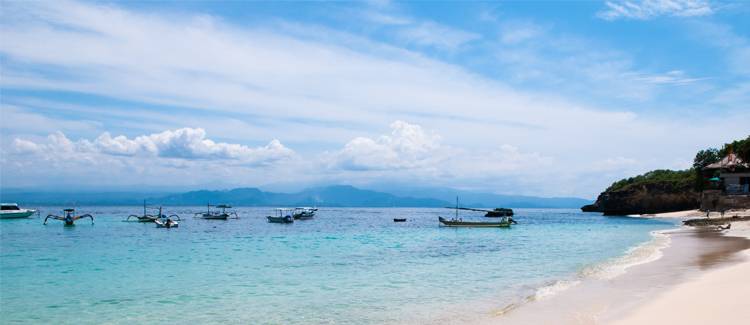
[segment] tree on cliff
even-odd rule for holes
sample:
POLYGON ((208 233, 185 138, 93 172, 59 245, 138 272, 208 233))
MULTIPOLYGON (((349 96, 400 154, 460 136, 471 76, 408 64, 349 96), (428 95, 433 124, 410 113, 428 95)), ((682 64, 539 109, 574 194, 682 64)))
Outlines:
POLYGON ((700 194, 709 178, 715 176, 715 171, 703 171, 706 166, 718 162, 730 153, 734 153, 745 162, 750 162, 750 135, 746 138, 723 144, 722 149, 710 148, 700 151, 695 155, 692 168, 680 171, 666 170, 654 170, 638 176, 623 179, 615 182, 598 196, 596 203, 582 207, 583 211, 598 211, 607 214, 619 214, 650 213, 694 209, 699 207, 700 194))
POLYGON ((750 135, 746 139, 736 140, 730 143, 726 143, 719 152, 721 158, 727 155, 732 152, 745 162, 750 162, 750 135))
POLYGON ((704 150, 700 150, 695 156, 693 164, 693 168, 700 170, 709 165, 718 162, 722 157, 719 150, 715 148, 709 148, 704 150))

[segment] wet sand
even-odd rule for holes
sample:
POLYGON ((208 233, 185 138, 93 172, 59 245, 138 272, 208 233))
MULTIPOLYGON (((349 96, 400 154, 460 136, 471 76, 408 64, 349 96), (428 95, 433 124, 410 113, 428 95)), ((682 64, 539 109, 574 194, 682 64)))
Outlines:
MULTIPOLYGON (((692 282, 708 273, 745 262, 749 259, 742 251, 750 249, 750 238, 727 236, 710 228, 691 228, 683 227, 668 232, 669 246, 660 250, 661 257, 655 261, 627 268, 625 273, 614 277, 604 274, 583 275, 578 279, 571 279, 572 287, 555 295, 536 299, 517 308, 501 308, 488 323, 495 324, 605 324, 624 319, 666 292, 674 289, 683 284, 692 282)), ((707 297, 694 297, 697 304, 707 297)), ((665 310, 664 313, 679 313, 679 310, 665 310)))

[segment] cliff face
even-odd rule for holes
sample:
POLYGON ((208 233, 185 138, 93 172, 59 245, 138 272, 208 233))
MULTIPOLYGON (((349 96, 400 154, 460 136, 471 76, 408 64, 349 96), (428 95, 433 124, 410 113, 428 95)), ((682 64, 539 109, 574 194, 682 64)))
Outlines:
POLYGON ((700 193, 696 191, 689 186, 680 186, 676 185, 672 182, 653 182, 653 183, 633 185, 612 191, 608 190, 600 194, 594 204, 585 206, 581 208, 584 212, 601 212, 608 215, 646 214, 668 212, 695 209, 699 208, 700 204, 700 193))

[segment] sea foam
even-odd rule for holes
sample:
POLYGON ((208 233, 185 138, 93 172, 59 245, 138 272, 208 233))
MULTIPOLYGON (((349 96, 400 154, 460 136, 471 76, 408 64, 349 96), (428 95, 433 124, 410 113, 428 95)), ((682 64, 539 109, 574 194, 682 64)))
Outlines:
POLYGON ((651 231, 652 239, 646 242, 630 248, 624 255, 584 268, 579 274, 582 278, 590 278, 607 280, 612 279, 625 273, 628 268, 658 260, 663 256, 662 250, 668 247, 671 243, 670 230, 665 230, 661 231, 651 231))

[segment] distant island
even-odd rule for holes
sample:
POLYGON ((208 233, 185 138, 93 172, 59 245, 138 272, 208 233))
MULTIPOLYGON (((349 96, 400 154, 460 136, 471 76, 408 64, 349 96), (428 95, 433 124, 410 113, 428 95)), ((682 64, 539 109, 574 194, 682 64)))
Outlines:
POLYGON ((720 149, 710 148, 696 152, 692 168, 678 171, 668 170, 654 170, 641 175, 617 181, 600 194, 595 203, 583 206, 581 209, 586 212, 601 212, 608 215, 648 214, 698 209, 716 211, 744 208, 750 208, 750 139, 750 135, 746 139, 725 143, 720 149))
POLYGON ((460 197, 462 206, 475 207, 542 208, 577 208, 590 201, 582 198, 549 198, 473 192, 442 188, 420 188, 395 190, 396 194, 386 192, 358 188, 348 185, 334 185, 310 188, 294 193, 283 193, 266 191, 256 188, 239 188, 228 190, 199 190, 180 193, 130 192, 40 192, 20 190, 3 190, 2 200, 21 203, 25 205, 141 205, 144 200, 156 204, 184 206, 195 205, 203 205, 207 203, 225 203, 237 206, 302 206, 335 207, 442 207, 455 205, 456 196, 460 197))

